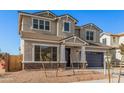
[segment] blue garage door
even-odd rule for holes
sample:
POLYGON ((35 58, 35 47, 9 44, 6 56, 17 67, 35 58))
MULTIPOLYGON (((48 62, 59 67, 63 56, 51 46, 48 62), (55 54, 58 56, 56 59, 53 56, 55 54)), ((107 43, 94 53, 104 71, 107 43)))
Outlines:
POLYGON ((87 58, 88 67, 103 67, 103 62, 104 58, 103 60, 104 56, 103 53, 99 52, 101 53, 97 52, 86 52, 86 60, 87 58))

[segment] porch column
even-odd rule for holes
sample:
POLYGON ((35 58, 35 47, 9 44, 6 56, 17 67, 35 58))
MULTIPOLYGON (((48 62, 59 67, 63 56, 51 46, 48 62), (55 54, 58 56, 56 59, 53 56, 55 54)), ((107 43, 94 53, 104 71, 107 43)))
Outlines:
POLYGON ((65 63, 65 45, 60 45, 60 63, 65 63))
POLYGON ((104 51, 104 62, 103 60, 104 64, 104 75, 108 74, 107 73, 106 64, 106 53, 104 51))
POLYGON ((83 64, 83 68, 87 67, 86 66, 86 62, 87 64, 86 59, 86 55, 85 50, 85 46, 82 46, 81 49, 81 61, 83 64))

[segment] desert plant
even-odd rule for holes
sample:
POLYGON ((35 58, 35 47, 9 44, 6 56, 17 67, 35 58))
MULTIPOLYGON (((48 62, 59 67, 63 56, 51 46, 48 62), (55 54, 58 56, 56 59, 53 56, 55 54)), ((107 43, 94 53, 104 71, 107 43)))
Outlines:
POLYGON ((3 58, 4 60, 4 54, 2 53, 0 53, 0 62, 3 58))
POLYGON ((119 47, 121 55, 124 55, 124 44, 121 44, 119 47))
POLYGON ((8 53, 6 53, 0 52, 0 59, 5 59, 7 57, 8 53))

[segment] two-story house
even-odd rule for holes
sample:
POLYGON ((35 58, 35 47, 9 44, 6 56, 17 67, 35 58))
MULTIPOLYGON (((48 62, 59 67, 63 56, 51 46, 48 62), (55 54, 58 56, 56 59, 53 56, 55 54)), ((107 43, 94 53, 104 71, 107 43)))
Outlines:
POLYGON ((105 66, 104 57, 105 52, 108 47, 100 44, 100 34, 102 30, 94 24, 90 23, 82 26, 78 26, 76 25, 78 21, 77 19, 72 16, 68 14, 61 15, 59 16, 55 14, 50 11, 41 11, 43 12, 31 13, 19 12, 19 32, 21 45, 20 43, 21 54, 23 55, 23 65, 24 69, 29 69, 40 68, 42 67, 42 63, 44 63, 46 67, 57 67, 57 64, 60 64, 61 67, 71 67, 72 65, 76 67, 77 66, 82 66, 82 64, 85 68, 87 64, 88 67, 101 67, 105 66))
POLYGON ((113 48, 113 54, 112 52, 113 56, 112 54, 113 58, 117 61, 115 62, 119 62, 121 60, 122 54, 121 56, 119 46, 122 44, 120 43, 124 43, 124 33, 115 34, 109 33, 107 33, 103 32, 102 34, 101 32, 100 38, 100 42, 105 45, 110 46, 113 48))

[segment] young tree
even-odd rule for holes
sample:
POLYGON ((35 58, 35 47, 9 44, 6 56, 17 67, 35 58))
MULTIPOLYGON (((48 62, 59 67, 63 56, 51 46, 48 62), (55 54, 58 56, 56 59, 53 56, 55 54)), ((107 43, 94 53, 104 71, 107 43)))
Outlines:
POLYGON ((106 58, 105 59, 107 66, 108 71, 108 75, 109 83, 111 83, 111 70, 110 72, 111 68, 111 63, 112 59, 111 61, 112 57, 111 50, 110 49, 106 51, 106 58))
POLYGON ((120 48, 120 53, 122 56, 120 64, 120 70, 119 74, 118 83, 120 83, 121 74, 122 66, 123 62, 124 64, 124 44, 122 44, 118 47, 120 48))

